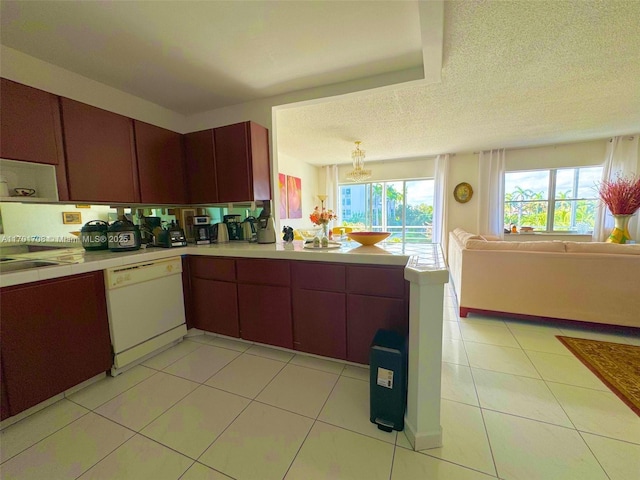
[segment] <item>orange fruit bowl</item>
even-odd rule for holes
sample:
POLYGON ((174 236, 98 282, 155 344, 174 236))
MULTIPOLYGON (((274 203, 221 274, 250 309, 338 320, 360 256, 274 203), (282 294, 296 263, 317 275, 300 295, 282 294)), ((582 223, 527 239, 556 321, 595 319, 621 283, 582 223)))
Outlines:
POLYGON ((362 231, 358 232, 350 232, 346 234, 350 239, 355 241, 361 244, 366 246, 373 245, 385 239, 392 234, 389 232, 365 232, 362 231))

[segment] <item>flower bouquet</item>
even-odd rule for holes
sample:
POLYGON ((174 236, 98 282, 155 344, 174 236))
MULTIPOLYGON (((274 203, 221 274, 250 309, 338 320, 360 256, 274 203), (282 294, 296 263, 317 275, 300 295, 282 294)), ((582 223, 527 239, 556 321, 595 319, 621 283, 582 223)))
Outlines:
POLYGON ((614 216, 615 226, 606 242, 613 243, 624 243, 631 238, 628 229, 628 224, 630 217, 636 213, 640 207, 640 177, 629 176, 629 177, 618 175, 616 179, 612 180, 603 180, 600 184, 598 190, 600 198, 614 216))
POLYGON ((324 208, 320 209, 316 206, 312 212, 309 217, 314 224, 322 227, 322 236, 319 240, 317 237, 314 240, 314 247, 318 243, 324 247, 328 246, 328 223, 333 220, 337 219, 337 215, 331 210, 328 210, 324 208))

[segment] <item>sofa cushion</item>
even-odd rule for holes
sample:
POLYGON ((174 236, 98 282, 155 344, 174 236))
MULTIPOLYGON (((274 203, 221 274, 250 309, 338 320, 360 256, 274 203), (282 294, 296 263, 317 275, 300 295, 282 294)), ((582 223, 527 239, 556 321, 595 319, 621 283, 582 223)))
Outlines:
POLYGON ((565 248, 563 241, 543 241, 521 242, 499 241, 488 241, 473 239, 469 239, 464 247, 471 250, 498 250, 521 251, 552 252, 556 252, 565 253, 565 248))
POLYGON ((570 253, 588 253, 611 254, 619 254, 640 255, 640 244, 619 244, 600 242, 567 242, 564 242, 566 246, 566 251, 570 253))
POLYGON ((464 230, 460 228, 456 228, 453 232, 463 246, 466 246, 467 241, 474 239, 483 240, 481 236, 471 233, 469 233, 464 230))

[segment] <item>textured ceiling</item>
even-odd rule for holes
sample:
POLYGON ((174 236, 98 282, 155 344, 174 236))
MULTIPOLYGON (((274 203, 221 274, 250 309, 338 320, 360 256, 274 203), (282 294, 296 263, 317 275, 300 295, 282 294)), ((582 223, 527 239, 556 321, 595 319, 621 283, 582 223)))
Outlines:
POLYGON ((60 1, 2 0, 1 37, 2 44, 53 64, 184 114, 190 114, 293 91, 406 69, 422 65, 420 23, 417 1, 394 2, 390 1, 358 2, 292 1, 60 1))
MULTIPOLYGON (((444 3, 444 41, 442 82, 433 84, 415 82, 277 110, 278 149, 281 154, 315 164, 348 163, 354 140, 361 140, 369 161, 471 151, 499 147, 517 147, 578 141, 640 131, 640 0, 470 1, 444 3)), ((277 94, 401 70, 422 65, 420 22, 417 1, 342 2, 328 1, 129 1, 1 1, 1 44, 187 115, 277 94)))
POLYGON ((361 140, 369 161, 469 151, 501 147, 517 147, 572 142, 640 131, 640 1, 580 2, 554 2, 533 1, 493 2, 446 2, 442 82, 438 84, 408 86, 347 96, 328 102, 282 109, 277 112, 278 151, 313 164, 349 163, 354 140, 361 140))

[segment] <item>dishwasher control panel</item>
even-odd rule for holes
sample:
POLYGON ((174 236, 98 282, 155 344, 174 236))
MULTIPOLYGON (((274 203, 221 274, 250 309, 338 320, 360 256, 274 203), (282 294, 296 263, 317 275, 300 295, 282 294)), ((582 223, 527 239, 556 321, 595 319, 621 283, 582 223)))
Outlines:
POLYGON ((172 258, 146 262, 142 262, 121 267, 110 268, 105 270, 105 281, 107 289, 113 289, 148 281, 157 278, 182 273, 182 262, 180 257, 170 257, 172 258))

